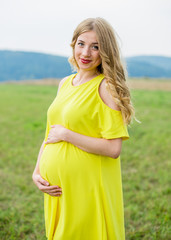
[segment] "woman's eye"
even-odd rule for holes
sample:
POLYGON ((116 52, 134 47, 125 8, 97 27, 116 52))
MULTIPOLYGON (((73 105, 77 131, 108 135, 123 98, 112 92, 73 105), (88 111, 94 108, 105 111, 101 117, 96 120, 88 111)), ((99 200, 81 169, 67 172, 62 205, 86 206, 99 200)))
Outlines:
POLYGON ((98 50, 100 48, 97 46, 93 46, 93 49, 98 50))
POLYGON ((83 46, 84 44, 80 42, 78 44, 79 46, 83 46))

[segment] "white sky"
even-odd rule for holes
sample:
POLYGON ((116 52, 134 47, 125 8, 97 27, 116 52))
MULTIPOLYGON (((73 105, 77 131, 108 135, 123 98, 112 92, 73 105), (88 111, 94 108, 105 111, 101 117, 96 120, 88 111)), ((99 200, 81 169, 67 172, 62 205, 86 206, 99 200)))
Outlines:
POLYGON ((113 26, 120 38, 120 44, 122 52, 124 56, 143 55, 158 55, 171 56, 171 0, 0 0, 0 49, 29 51, 40 52, 69 56, 71 52, 70 43, 74 29, 81 21, 89 17, 104 17, 113 26))

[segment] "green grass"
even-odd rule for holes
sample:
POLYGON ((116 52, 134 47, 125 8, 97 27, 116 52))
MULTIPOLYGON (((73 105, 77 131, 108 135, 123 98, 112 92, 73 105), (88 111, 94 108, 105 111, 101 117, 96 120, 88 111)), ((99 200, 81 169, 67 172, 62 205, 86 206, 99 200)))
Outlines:
MULTIPOLYGON (((31 177, 36 161, 38 152, 44 136, 46 123, 46 112, 48 107, 54 98, 57 91, 56 87, 51 86, 14 85, 0 84, 0 124, 1 128, 0 157, 0 183, 1 187, 0 200, 0 239, 5 240, 45 240, 43 208, 43 195, 37 190, 32 181, 31 177)), ((142 122, 141 124, 135 123, 129 128, 130 140, 124 142, 122 153, 122 169, 125 211, 126 240, 169 240, 171 235, 171 209, 170 204, 171 184, 169 176, 171 169, 169 160, 171 155, 170 144, 171 128, 170 124, 171 104, 170 92, 137 90, 132 92, 133 99, 137 114, 137 118, 142 122)))

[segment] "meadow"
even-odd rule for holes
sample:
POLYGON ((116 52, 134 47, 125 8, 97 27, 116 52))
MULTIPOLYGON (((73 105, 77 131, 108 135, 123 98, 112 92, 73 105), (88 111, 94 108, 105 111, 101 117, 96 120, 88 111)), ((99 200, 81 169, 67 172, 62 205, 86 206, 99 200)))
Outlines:
MULTIPOLYGON (((0 175, 0 239, 5 240, 45 240, 44 220, 43 209, 43 195, 32 182, 32 174, 36 161, 39 149, 44 137, 46 122, 46 114, 48 107, 56 95, 57 87, 45 85, 5 84, 0 84, 0 91, 0 175)), ((171 187, 171 179, 169 175, 171 171, 170 157, 171 155, 170 140, 171 132, 170 117, 171 113, 171 91, 157 90, 136 89, 131 91, 137 117, 141 122, 141 124, 134 122, 129 128, 130 140, 123 143, 123 148, 121 156, 125 215, 126 240, 167 240, 171 239, 171 187)))

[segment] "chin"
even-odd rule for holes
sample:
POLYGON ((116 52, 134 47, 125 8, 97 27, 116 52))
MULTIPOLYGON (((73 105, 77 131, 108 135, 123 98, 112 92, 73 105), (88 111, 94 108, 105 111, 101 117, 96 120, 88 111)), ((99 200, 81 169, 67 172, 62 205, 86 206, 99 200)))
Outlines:
POLYGON ((90 66, 85 66, 81 64, 77 66, 79 66, 79 69, 88 69, 86 70, 91 69, 93 68, 90 66))
POLYGON ((79 69, 86 70, 93 70, 97 68, 99 66, 91 66, 87 64, 88 65, 79 64, 78 67, 79 65, 79 69))

